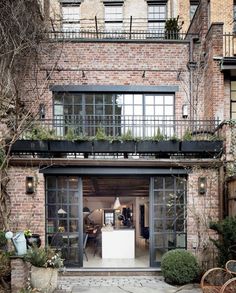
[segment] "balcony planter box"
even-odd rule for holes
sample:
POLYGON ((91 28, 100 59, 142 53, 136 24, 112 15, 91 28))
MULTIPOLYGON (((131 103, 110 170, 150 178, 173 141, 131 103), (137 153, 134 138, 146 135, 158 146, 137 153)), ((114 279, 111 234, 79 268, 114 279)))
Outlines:
POLYGON ((92 142, 90 141, 75 141, 55 140, 51 140, 53 141, 49 141, 49 151, 53 153, 88 153, 92 152, 92 142))
POLYGON ((18 140, 12 145, 11 152, 38 152, 36 153, 44 152, 48 152, 48 141, 36 140, 18 140))
POLYGON ((175 153, 179 152, 179 143, 178 141, 174 141, 168 140, 170 141, 143 141, 137 142, 137 153, 160 153, 158 152, 167 153, 175 153))
POLYGON ((223 147, 223 141, 185 141, 181 142, 181 152, 186 153, 219 153, 222 151, 223 147))
POLYGON ((115 141, 111 142, 107 141, 102 141, 102 140, 100 141, 94 141, 93 150, 96 153, 135 153, 135 141, 123 141, 125 142, 119 141, 115 141))

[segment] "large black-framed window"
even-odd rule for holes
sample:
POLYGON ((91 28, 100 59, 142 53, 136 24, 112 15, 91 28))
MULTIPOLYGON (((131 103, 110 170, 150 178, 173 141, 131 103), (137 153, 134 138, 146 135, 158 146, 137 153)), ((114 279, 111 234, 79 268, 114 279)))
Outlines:
POLYGON ((71 265, 82 266, 83 256, 81 256, 82 239, 80 235, 83 228, 82 217, 82 182, 80 178, 76 176, 46 176, 46 243, 52 247, 61 251, 63 259, 65 259, 65 265, 71 265))
POLYGON ((187 244, 186 221, 186 215, 187 217, 186 208, 187 186, 187 180, 185 176, 177 175, 167 175, 165 176, 157 176, 151 178, 150 197, 150 228, 151 250, 151 266, 159 266, 162 258, 163 254, 169 250, 177 248, 182 248, 186 249, 187 244))
POLYGON ((154 136, 158 130, 169 138, 173 133, 173 124, 175 104, 175 97, 173 93, 144 94, 146 93, 124 94, 100 93, 87 93, 65 92, 54 92, 54 126, 56 130, 56 134, 60 136, 66 135, 71 128, 76 135, 80 135, 95 136, 99 127, 105 131, 106 135, 115 136, 126 134, 128 132, 137 137, 147 137, 154 136))
POLYGON ((231 83, 231 109, 230 118, 232 119, 236 119, 236 80, 232 80, 231 83))

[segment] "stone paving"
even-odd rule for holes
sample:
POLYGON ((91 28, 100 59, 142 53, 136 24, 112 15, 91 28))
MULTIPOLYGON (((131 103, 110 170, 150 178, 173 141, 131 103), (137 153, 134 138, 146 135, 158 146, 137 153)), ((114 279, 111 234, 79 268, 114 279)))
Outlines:
POLYGON ((176 292, 185 293, 200 293, 201 291, 198 284, 194 285, 192 284, 179 287, 172 286, 164 282, 163 277, 157 276, 125 276, 119 277, 113 276, 109 277, 99 276, 83 276, 85 277, 77 276, 60 276, 59 279, 58 289, 55 293, 68 293, 66 292, 75 293, 83 292, 86 293, 125 293, 123 292, 132 293, 178 293, 176 292))

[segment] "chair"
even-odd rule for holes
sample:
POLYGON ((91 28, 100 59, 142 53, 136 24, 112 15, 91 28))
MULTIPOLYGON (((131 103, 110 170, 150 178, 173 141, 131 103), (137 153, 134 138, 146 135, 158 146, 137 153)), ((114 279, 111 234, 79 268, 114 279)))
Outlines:
POLYGON ((86 247, 88 238, 88 234, 87 233, 83 233, 83 254, 85 254, 86 259, 88 262, 88 257, 86 251, 86 247))
POLYGON ((203 276, 201 280, 201 287, 203 292, 206 293, 236 293, 236 276, 236 265, 236 261, 235 260, 231 260, 226 263, 225 268, 213 268, 207 271, 203 276))

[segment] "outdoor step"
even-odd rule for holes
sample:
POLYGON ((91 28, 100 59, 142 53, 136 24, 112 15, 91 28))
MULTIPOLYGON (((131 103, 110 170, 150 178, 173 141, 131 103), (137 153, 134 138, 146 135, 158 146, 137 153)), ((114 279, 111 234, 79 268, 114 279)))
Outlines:
POLYGON ((64 271, 60 273, 60 276, 107 276, 161 276, 161 270, 159 269, 123 269, 119 268, 109 269, 86 269, 82 268, 84 269, 67 269, 64 271))

